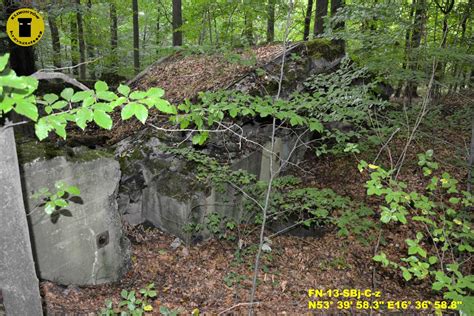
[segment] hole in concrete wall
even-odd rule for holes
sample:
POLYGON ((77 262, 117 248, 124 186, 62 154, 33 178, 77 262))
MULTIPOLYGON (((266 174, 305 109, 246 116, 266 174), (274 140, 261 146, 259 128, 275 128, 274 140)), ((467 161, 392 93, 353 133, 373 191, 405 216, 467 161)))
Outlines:
POLYGON ((109 234, 108 230, 97 235, 96 240, 96 244, 98 249, 105 247, 109 242, 109 234))

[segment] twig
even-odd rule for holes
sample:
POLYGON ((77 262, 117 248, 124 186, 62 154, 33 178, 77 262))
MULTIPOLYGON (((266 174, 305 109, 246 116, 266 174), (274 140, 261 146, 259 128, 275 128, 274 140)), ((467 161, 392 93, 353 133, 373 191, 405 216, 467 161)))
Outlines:
POLYGON ((7 121, 7 123, 3 126, 1 127, 0 131, 3 132, 8 128, 20 125, 23 125, 28 123, 28 121, 24 121, 13 123, 9 121, 7 121))
POLYGON ((47 80, 60 79, 82 90, 86 91, 90 90, 89 88, 75 79, 66 75, 66 74, 59 72, 48 72, 38 71, 31 75, 33 77, 39 80, 47 80))
POLYGON ((72 66, 64 67, 58 67, 41 69, 36 72, 55 72, 59 70, 67 70, 77 68, 83 65, 84 65, 96 62, 98 60, 102 59, 102 57, 98 57, 98 58, 80 63, 77 64, 72 66))
MULTIPOLYGON (((273 169, 273 158, 271 156, 269 170, 270 168, 270 177, 266 192, 265 202, 264 206, 262 223, 261 224, 259 247, 258 248, 255 261, 253 277, 252 282, 252 287, 250 297, 249 316, 253 316, 253 304, 255 297, 259 267, 260 260, 262 251, 262 247, 264 242, 265 226, 267 218, 267 213, 269 205, 271 190, 272 190, 273 180, 275 173, 273 169)), ((288 13, 287 16, 284 44, 284 50, 282 56, 282 61, 281 65, 279 82, 278 87, 278 91, 275 100, 279 99, 281 94, 286 56, 288 41, 289 30, 291 21, 291 15, 293 8, 293 0, 290 0, 288 13)), ((276 119, 277 118, 273 117, 272 127, 271 146, 271 151, 274 152, 275 141, 276 125, 276 119)))
POLYGON ((253 305, 260 304, 260 302, 255 302, 251 303, 249 302, 245 302, 243 303, 239 303, 235 305, 220 312, 219 313, 218 315, 221 315, 234 309, 241 306, 253 305))

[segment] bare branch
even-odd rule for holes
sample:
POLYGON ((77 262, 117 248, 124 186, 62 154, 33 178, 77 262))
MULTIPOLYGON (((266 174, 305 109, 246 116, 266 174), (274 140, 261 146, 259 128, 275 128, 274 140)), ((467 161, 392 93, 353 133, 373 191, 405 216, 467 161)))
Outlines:
POLYGON ((48 72, 38 71, 31 75, 33 77, 39 80, 47 80, 60 79, 82 90, 86 91, 90 90, 89 88, 75 79, 66 75, 66 74, 58 72, 48 72))

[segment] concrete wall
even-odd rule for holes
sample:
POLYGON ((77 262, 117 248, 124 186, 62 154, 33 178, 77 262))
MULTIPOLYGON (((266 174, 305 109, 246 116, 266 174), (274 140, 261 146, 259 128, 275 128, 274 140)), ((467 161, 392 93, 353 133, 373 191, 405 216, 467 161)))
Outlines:
POLYGON ((126 270, 129 263, 129 242, 123 234, 122 229, 121 219, 117 209, 116 194, 121 174, 118 162, 99 151, 92 152, 86 148, 69 156, 61 156, 51 159, 38 159, 22 164, 22 174, 26 199, 27 211, 32 214, 28 216, 37 266, 40 278, 53 281, 62 284, 86 285, 117 281, 126 270), (32 197, 33 192, 45 187, 54 192, 54 183, 61 180, 67 184, 77 186, 81 191, 79 204, 71 202, 66 211, 62 211, 56 221, 46 214, 42 208, 37 206, 39 201, 32 197))

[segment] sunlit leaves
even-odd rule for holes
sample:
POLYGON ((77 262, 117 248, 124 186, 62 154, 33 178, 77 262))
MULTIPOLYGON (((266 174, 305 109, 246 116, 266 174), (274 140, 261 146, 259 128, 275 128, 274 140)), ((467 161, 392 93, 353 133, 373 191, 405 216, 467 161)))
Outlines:
POLYGON ((111 129, 113 124, 113 122, 110 116, 102 110, 95 110, 93 114, 93 119, 96 124, 100 127, 104 128, 105 129, 111 129))
POLYGON ((105 91, 109 90, 109 88, 107 84, 108 83, 106 83, 102 81, 97 81, 94 86, 94 90, 95 88, 96 92, 105 91))
POLYGON ((71 101, 71 99, 74 94, 74 90, 71 88, 67 88, 63 90, 60 95, 61 95, 62 98, 68 101, 71 101))
POLYGON ((15 111, 19 114, 23 115, 32 120, 35 121, 38 119, 38 110, 35 104, 33 103, 23 99, 18 99, 20 100, 16 100, 16 102, 15 111))
POLYGON ((122 120, 126 120, 134 116, 144 124, 148 116, 148 109, 143 105, 139 103, 133 102, 126 104, 126 106, 122 109, 121 116, 122 120))

